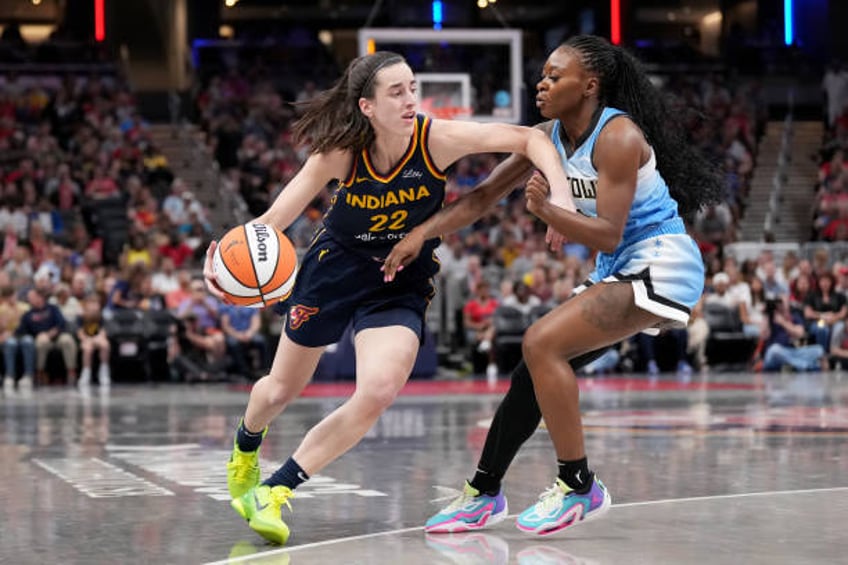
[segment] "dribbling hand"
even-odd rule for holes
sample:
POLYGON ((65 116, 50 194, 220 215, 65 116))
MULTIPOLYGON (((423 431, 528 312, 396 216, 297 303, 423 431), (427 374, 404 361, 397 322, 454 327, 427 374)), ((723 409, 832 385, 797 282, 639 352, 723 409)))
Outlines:
POLYGON ((203 270, 203 274, 207 290, 213 296, 222 302, 228 303, 225 295, 218 285, 213 265, 213 259, 215 251, 217 247, 217 241, 213 240, 210 244, 207 250, 203 270))

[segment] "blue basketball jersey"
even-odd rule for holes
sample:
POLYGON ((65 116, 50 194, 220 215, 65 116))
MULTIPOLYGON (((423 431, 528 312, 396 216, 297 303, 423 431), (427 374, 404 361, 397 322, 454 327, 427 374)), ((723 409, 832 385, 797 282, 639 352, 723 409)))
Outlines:
MULTIPOLYGON (((404 156, 386 175, 375 171, 367 147, 354 157, 354 162, 349 176, 340 182, 331 200, 331 204, 324 217, 324 226, 330 236, 342 245, 379 259, 384 259, 393 246, 415 227, 425 221, 442 207, 445 193, 445 173, 435 166, 428 152, 428 138, 431 122, 429 117, 418 115, 415 121, 415 129, 404 156)), ((429 255, 438 243, 438 238, 427 242, 421 256, 429 255)))
MULTIPOLYGON (((679 216, 677 202, 670 196, 667 184, 657 169, 655 153, 651 147, 651 158, 638 171, 636 190, 619 248, 623 248, 644 238, 647 231, 654 232, 658 226, 664 226, 663 233, 685 233, 684 225, 679 216)), ((612 119, 627 114, 614 108, 606 107, 594 117, 595 123, 579 143, 575 151, 571 153, 562 140, 563 131, 559 120, 555 120, 552 128, 551 139, 562 157, 564 167, 569 178, 572 195, 577 208, 584 214, 593 217, 597 216, 597 189, 598 174, 593 162, 593 152, 596 141, 603 127, 612 119)))

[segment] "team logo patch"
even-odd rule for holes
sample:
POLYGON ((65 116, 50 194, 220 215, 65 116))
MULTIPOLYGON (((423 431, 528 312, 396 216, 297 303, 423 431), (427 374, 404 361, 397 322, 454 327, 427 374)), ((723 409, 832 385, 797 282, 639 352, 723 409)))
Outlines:
POLYGON ((291 307, 289 311, 289 326, 292 330, 296 330, 311 317, 319 312, 319 307, 311 307, 298 304, 291 307))

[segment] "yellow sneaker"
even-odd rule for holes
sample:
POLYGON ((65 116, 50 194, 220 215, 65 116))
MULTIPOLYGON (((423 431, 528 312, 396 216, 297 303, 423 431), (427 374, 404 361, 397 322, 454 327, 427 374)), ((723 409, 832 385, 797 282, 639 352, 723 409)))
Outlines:
MULTIPOLYGON (((234 445, 231 457, 227 464, 227 482, 230 495, 234 499, 242 496, 252 488, 258 485, 260 477, 259 454, 259 449, 251 452, 245 452, 240 450, 236 441, 234 439, 234 445)), ((263 439, 267 433, 268 428, 266 427, 262 434, 263 439)))
POLYGON ((231 506, 240 516, 246 520, 251 528, 267 540, 280 545, 285 544, 289 538, 290 530, 282 519, 282 505, 285 504, 292 511, 289 499, 294 497, 293 491, 286 486, 276 486, 272 487, 263 484, 251 489, 242 496, 231 500, 231 506))

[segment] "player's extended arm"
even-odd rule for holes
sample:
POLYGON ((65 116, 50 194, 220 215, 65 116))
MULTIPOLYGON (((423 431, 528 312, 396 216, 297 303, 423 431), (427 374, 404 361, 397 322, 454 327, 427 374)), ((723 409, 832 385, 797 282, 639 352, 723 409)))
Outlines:
POLYGON ((416 258, 426 240, 449 233, 472 223, 483 216, 502 198, 516 187, 521 185, 533 168, 532 163, 522 155, 513 154, 501 163, 473 190, 449 204, 407 234, 399 243, 395 245, 385 260, 382 268, 385 282, 393 280, 396 273, 416 258))
POLYGON ((547 186, 543 179, 531 179, 526 188, 527 206, 528 210, 569 239, 606 253, 612 252, 620 243, 636 190, 637 175, 642 158, 645 141, 640 130, 631 122, 622 119, 613 121, 603 129, 596 145, 594 161, 598 172, 597 217, 589 217, 557 207, 547 200, 547 186))
MULTIPOLYGON (((273 225, 284 231, 292 223, 323 188, 334 179, 344 178, 348 172, 351 158, 347 151, 335 150, 330 152, 312 154, 292 180, 286 185, 266 212, 255 219, 254 222, 273 225)), ((214 239, 208 247, 203 269, 203 274, 209 293, 223 302, 227 302, 217 282, 213 266, 213 256, 218 243, 214 239)))

